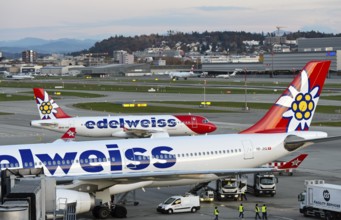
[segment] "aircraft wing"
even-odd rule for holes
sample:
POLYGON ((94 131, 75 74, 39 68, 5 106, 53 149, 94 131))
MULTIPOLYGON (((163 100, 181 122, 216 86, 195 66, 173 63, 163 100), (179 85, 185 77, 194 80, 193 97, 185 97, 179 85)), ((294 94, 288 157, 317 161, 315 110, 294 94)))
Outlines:
POLYGON ((134 136, 139 137, 145 137, 156 138, 160 138, 169 137, 169 134, 163 130, 153 129, 144 129, 128 128, 124 128, 124 132, 125 132, 134 136))
POLYGON ((81 181, 85 181, 89 182, 92 181, 96 182, 101 181, 112 181, 113 185, 115 184, 122 183, 120 184, 141 181, 160 181, 175 180, 180 178, 183 179, 187 178, 190 179, 198 179, 205 178, 209 175, 212 175, 212 179, 214 177, 218 178, 231 175, 251 173, 273 172, 277 170, 273 168, 246 168, 244 169, 235 169, 213 170, 186 170, 170 171, 140 172, 142 171, 136 172, 125 173, 105 174, 76 176, 72 176, 56 177, 57 181, 70 181, 74 180, 81 181))

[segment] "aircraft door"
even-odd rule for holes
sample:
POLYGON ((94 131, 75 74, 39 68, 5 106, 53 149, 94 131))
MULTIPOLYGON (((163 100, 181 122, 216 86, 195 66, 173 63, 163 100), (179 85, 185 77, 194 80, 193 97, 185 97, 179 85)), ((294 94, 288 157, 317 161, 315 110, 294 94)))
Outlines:
POLYGON ((198 126, 198 122, 196 117, 191 117, 191 121, 192 125, 193 128, 197 128, 198 126))
POLYGON ((253 159, 254 157, 253 145, 251 141, 249 140, 243 140, 242 143, 244 150, 244 159, 253 159))

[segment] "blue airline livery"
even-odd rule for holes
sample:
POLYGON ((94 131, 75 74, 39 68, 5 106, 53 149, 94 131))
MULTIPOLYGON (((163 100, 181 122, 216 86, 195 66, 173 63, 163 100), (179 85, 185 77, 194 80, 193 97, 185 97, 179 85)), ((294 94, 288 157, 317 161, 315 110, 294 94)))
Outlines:
POLYGON ((194 135, 211 133, 216 130, 216 126, 204 117, 196 115, 144 115, 93 117, 72 117, 65 113, 49 95, 43 88, 33 88, 34 94, 41 120, 35 120, 31 121, 31 126, 44 128, 59 132, 65 132, 72 127, 76 129, 77 135, 81 136, 98 137, 112 137, 125 138, 148 137, 164 137, 186 135, 194 135))
MULTIPOLYGON (((6 146, 0 146, 0 169, 41 168, 48 177, 55 178, 59 183, 56 193, 58 198, 66 198, 68 202, 76 202, 76 214, 91 211, 96 218, 107 218, 110 214, 124 217, 128 211, 123 207, 118 205, 113 205, 112 195, 129 191, 140 188, 170 186, 204 183, 233 174, 272 171, 272 168, 259 168, 264 164, 275 160, 315 143, 341 139, 341 137, 328 137, 327 133, 316 131, 308 131, 330 66, 330 61, 310 61, 302 70, 265 115, 262 119, 249 128, 236 134, 203 135, 146 139, 131 139, 71 142, 57 141, 46 144, 30 144, 6 146), (94 203, 100 199, 102 203, 94 203)), ((43 108, 45 112, 54 108, 43 108)), ((170 214, 173 210, 167 210, 170 214)))

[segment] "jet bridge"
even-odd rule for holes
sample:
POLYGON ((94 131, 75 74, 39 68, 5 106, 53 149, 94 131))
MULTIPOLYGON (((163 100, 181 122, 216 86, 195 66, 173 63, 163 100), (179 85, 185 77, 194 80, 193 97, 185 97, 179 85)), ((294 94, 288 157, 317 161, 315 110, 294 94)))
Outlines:
POLYGON ((75 220, 76 218, 75 212, 76 204, 69 204, 65 201, 60 200, 56 201, 56 183, 55 179, 45 177, 42 169, 18 169, 16 170, 5 170, 1 171, 1 182, 0 205, 0 219, 23 220, 36 220, 55 219, 62 218, 68 220, 75 220), (55 207, 61 207, 57 210, 55 207))

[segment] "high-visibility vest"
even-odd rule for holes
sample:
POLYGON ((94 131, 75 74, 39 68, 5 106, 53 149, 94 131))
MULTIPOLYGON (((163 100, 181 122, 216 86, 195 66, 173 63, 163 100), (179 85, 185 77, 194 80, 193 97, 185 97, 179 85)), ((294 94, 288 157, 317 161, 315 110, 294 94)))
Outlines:
POLYGON ((239 212, 243 212, 243 206, 241 204, 239 207, 239 212))
POLYGON ((262 206, 262 213, 265 213, 266 211, 266 206, 262 206))
POLYGON ((214 211, 214 215, 218 215, 219 213, 218 209, 215 209, 214 211))
POLYGON ((257 205, 255 208, 255 212, 259 213, 260 211, 260 209, 257 205))

